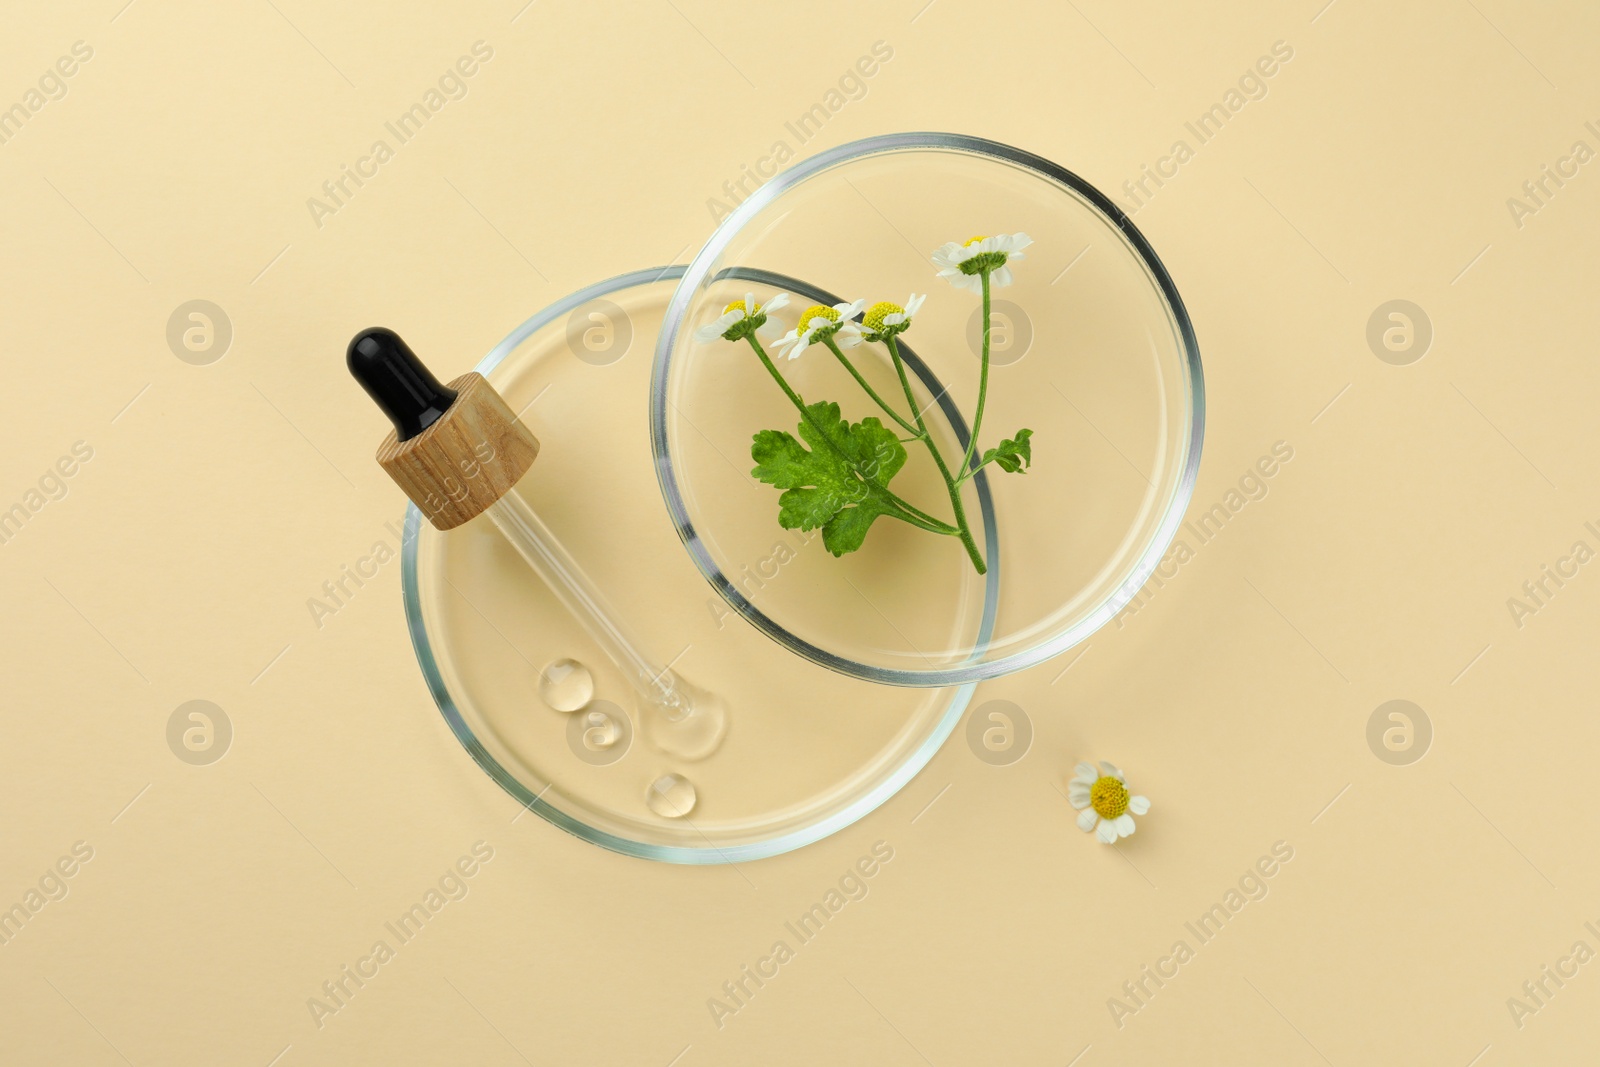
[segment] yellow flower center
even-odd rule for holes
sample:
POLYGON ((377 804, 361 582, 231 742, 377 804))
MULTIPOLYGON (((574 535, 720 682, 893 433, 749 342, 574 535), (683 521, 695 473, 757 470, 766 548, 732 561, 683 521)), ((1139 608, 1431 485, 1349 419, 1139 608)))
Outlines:
POLYGON ((1112 820, 1124 814, 1128 807, 1129 793, 1123 782, 1113 776, 1102 776, 1095 781, 1091 787, 1090 794, 1091 806, 1103 819, 1112 820))
POLYGON ((824 325, 838 322, 841 316, 837 310, 831 307, 819 305, 815 305, 805 310, 800 316, 798 330, 802 335, 812 326, 815 319, 823 319, 824 323, 816 323, 816 325, 824 325))
POLYGON ((864 317, 863 323, 869 331, 877 332, 884 328, 884 319, 891 314, 904 314, 904 308, 892 302, 885 301, 876 303, 869 308, 864 317))
MULTIPOLYGON (((745 300, 741 299, 730 302, 724 308, 723 313, 725 314, 733 310, 747 311, 745 300)), ((761 304, 757 303, 755 310, 759 312, 761 304)))

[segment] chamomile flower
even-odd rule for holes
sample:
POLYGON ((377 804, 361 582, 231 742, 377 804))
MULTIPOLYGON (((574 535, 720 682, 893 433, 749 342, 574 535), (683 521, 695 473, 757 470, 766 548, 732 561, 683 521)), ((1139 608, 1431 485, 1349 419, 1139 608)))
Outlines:
POLYGON ((866 310, 862 325, 864 339, 868 341, 879 341, 903 332, 910 327, 913 319, 925 302, 927 296, 912 293, 903 306, 886 301, 876 303, 866 310))
POLYGON ((981 275, 988 272, 992 285, 998 287, 1010 285, 1014 278, 1007 262, 1025 258, 1024 249, 1034 242, 1024 233, 989 236, 973 236, 964 243, 950 242, 938 249, 932 257, 933 263, 940 268, 938 274, 956 287, 978 291, 982 289, 981 275))
POLYGON ((864 301, 847 302, 831 306, 814 305, 801 312, 796 326, 775 343, 775 354, 792 359, 796 358, 810 345, 822 342, 831 337, 840 349, 855 347, 861 343, 862 335, 860 328, 853 320, 863 309, 864 301))
POLYGON ((1081 811, 1076 823, 1083 832, 1095 831, 1100 842, 1110 844, 1135 832, 1134 815, 1144 815, 1150 808, 1150 801, 1144 796, 1130 795, 1124 773, 1112 763, 1100 761, 1098 769, 1087 761, 1076 766, 1077 775, 1068 784, 1068 798, 1073 807, 1081 811))
POLYGON ((770 337, 781 331, 781 324, 769 318, 770 314, 785 306, 789 299, 788 294, 779 292, 762 304, 756 302, 753 293, 747 293, 743 300, 736 300, 726 305, 721 315, 715 321, 697 329, 694 335, 697 342, 708 343, 720 338, 732 341, 741 340, 753 333, 761 337, 770 337))

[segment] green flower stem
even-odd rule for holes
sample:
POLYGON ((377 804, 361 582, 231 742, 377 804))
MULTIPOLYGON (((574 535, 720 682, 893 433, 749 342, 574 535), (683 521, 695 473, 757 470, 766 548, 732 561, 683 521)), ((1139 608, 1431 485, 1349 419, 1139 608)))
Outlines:
POLYGON ((978 443, 985 406, 990 363, 991 343, 991 290, 990 269, 985 269, 981 271, 983 331, 979 390, 969 443, 959 466, 963 474, 963 481, 971 472, 970 464, 978 443))
POLYGON ((956 478, 956 484, 959 485, 971 480, 981 469, 989 464, 993 460, 985 460, 971 464, 967 471, 956 478))
POLYGON ((987 569, 985 561, 971 533, 961 497, 959 483, 952 475, 926 426, 908 379, 895 336, 891 332, 884 339, 907 399, 915 418, 918 430, 946 484, 959 531, 959 536, 978 574, 985 574, 987 569))
MULTIPOLYGON (((911 505, 886 488, 863 480, 862 485, 871 493, 878 494, 897 510, 896 516, 913 525, 931 532, 956 536, 964 531, 934 518, 911 505)), ((786 381, 752 333, 745 336, 769 373, 799 411, 803 420, 812 426, 818 437, 854 470, 854 466, 827 434, 813 419, 803 400, 786 381)))
POLYGON ((829 336, 823 340, 826 345, 862 388, 878 405, 886 413, 906 431, 918 437, 922 436, 924 432, 901 416, 879 395, 841 351, 833 337, 829 336))

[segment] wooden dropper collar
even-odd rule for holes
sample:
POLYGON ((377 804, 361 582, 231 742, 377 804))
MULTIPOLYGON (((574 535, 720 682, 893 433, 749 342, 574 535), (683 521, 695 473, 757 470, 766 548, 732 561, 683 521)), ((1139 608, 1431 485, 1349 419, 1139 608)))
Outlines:
POLYGON ((377 450, 377 460, 435 527, 447 531, 472 519, 508 492, 531 466, 540 444, 481 375, 472 371, 442 386, 396 333, 381 327, 362 331, 351 342, 346 356, 349 370, 395 425, 377 450))

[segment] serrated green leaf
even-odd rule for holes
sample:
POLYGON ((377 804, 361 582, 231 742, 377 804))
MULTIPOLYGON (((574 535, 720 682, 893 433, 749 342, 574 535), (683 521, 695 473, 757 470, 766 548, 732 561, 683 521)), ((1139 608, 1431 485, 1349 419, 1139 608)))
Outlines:
POLYGON ((869 499, 860 504, 843 509, 823 527, 824 546, 836 557, 860 549, 872 524, 879 515, 887 513, 875 500, 869 499))
POLYGON ((806 406, 807 417, 798 425, 799 439, 784 431, 764 430, 754 435, 751 454, 757 465, 751 472, 759 480, 785 490, 780 497, 779 522, 784 528, 806 530, 823 527, 825 547, 836 556, 859 549, 876 516, 893 513, 882 491, 907 460, 906 451, 896 435, 873 416, 853 424, 842 418, 837 403, 819 402, 806 406))
POLYGON ((1025 428, 1018 431, 1014 439, 1003 439, 999 445, 984 452, 980 461, 980 466, 992 462, 1008 473, 1026 473, 1025 467, 1031 466, 1031 438, 1033 431, 1025 428))

